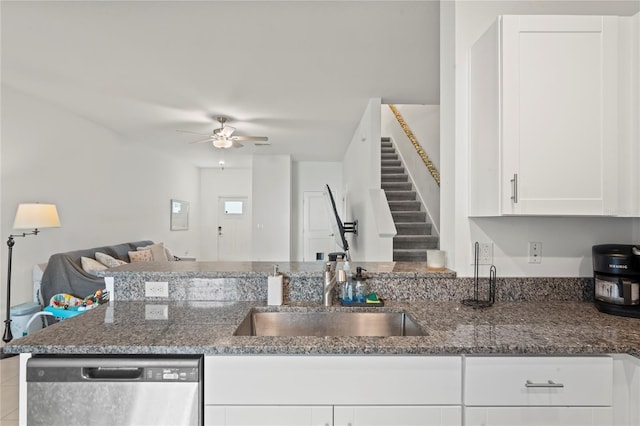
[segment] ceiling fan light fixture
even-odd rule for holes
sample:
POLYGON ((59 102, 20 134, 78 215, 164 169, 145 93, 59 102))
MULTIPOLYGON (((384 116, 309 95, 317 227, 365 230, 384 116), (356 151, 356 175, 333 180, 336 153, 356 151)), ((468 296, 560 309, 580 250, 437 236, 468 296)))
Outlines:
POLYGON ((224 149, 232 147, 233 143, 233 141, 229 139, 225 138, 221 138, 213 140, 213 146, 217 148, 224 149))

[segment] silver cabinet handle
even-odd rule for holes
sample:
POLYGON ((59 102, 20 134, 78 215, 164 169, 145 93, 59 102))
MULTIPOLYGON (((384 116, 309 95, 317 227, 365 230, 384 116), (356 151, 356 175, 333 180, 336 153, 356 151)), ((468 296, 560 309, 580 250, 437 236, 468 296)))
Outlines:
POLYGON ((518 177, 517 173, 515 173, 510 181, 512 184, 512 196, 510 197, 514 204, 519 202, 518 201, 518 177))
POLYGON ((530 388, 563 388, 565 384, 559 383, 557 383, 551 380, 549 380, 545 383, 535 383, 529 380, 526 380, 525 387, 530 388))

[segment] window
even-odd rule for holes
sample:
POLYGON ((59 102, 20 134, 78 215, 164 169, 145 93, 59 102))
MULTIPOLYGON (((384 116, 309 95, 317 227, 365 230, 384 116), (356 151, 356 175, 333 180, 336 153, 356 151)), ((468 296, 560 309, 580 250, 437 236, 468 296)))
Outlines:
POLYGON ((230 215, 242 215, 243 213, 243 201, 225 201, 224 204, 224 210, 225 214, 230 215))

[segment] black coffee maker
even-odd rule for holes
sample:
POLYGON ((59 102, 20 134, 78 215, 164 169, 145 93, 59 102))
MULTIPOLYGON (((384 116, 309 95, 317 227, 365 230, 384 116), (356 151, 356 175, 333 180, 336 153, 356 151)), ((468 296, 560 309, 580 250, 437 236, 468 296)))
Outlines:
POLYGON ((594 277, 594 298, 596 306, 600 311, 615 315, 640 318, 640 246, 628 245, 607 244, 592 246, 594 277))

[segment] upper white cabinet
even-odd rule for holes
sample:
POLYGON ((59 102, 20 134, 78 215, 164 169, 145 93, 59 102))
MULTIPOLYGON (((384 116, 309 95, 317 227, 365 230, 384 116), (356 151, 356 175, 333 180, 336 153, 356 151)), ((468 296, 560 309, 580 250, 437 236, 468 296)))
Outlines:
POLYGON ((534 215, 615 215, 618 211, 618 97, 619 83, 618 68, 619 18, 607 16, 501 16, 469 50, 469 216, 534 215))

